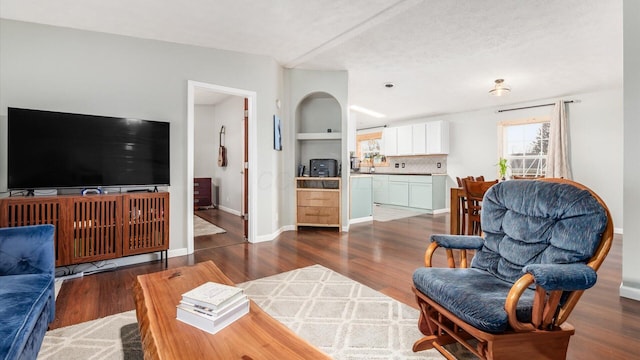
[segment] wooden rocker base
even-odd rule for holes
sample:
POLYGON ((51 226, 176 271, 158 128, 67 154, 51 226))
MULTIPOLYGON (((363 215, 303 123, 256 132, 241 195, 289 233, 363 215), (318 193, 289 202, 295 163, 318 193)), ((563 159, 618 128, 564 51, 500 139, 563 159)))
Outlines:
POLYGON ((446 358, 452 360, 456 360, 443 346, 458 342, 480 359, 566 359, 566 354, 570 338, 575 332, 574 327, 567 323, 548 331, 538 330, 523 332, 508 331, 498 334, 488 333, 475 328, 464 322, 448 311, 429 299, 414 288, 420 309, 419 329, 425 336, 414 343, 413 348, 414 352, 435 348, 446 358))
MULTIPOLYGON (((565 359, 570 337, 574 332, 572 327, 569 329, 562 329, 549 332, 532 332, 524 334, 520 333, 507 333, 496 336, 492 339, 480 340, 478 339, 476 348, 468 349, 481 359, 565 359)), ((452 360, 456 360, 443 346, 458 342, 449 336, 442 336, 430 335, 422 338, 415 342, 413 346, 413 351, 416 352, 434 348, 440 352, 445 358, 452 360)), ((472 346, 469 342, 465 341, 462 345, 468 344, 472 346)))

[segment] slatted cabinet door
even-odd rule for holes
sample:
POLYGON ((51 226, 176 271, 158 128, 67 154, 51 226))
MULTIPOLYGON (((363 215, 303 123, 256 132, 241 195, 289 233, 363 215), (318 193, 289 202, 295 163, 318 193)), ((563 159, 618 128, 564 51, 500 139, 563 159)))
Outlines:
POLYGON ((123 251, 123 256, 167 250, 169 246, 169 193, 139 193, 137 194, 128 194, 123 196, 124 208, 123 214, 124 218, 123 251))
POLYGON ((100 196, 73 197, 73 230, 73 243, 70 263, 74 264, 122 257, 122 242, 121 213, 121 196, 100 195, 100 196))
POLYGON ((64 231, 62 230, 60 218, 62 214, 61 200, 57 197, 51 198, 47 197, 38 199, 30 198, 29 201, 24 201, 25 198, 11 198, 5 199, 0 207, 0 227, 14 227, 45 224, 50 224, 55 226, 54 240, 55 266, 60 266, 64 265, 66 244, 57 240, 61 238, 60 234, 64 231))

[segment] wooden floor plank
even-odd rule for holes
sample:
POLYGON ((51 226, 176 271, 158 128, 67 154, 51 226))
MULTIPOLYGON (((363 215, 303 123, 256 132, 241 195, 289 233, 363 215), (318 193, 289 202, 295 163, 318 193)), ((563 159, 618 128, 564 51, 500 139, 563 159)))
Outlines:
MULTIPOLYGON (((196 247, 197 251, 191 255, 168 259, 169 268, 183 266, 207 260, 213 260, 229 278, 236 283, 252 280, 315 264, 320 264, 388 295, 411 306, 416 307, 414 298, 410 290, 412 272, 423 263, 423 256, 429 234, 447 232, 449 218, 447 214, 426 215, 386 222, 376 221, 351 225, 349 233, 339 233, 332 229, 305 228, 299 231, 282 232, 274 241, 252 244, 242 241, 241 217, 217 210, 210 210, 209 219, 227 231, 226 240, 233 240, 231 244, 196 247)), ((621 278, 622 256, 622 238, 617 234, 610 254, 599 271, 597 285, 585 293, 568 320, 577 329, 569 345, 568 359, 638 359, 640 352, 640 302, 622 298, 618 294, 621 278)), ((56 310, 56 319, 51 328, 66 326, 134 309, 132 286, 137 275, 164 270, 164 263, 157 261, 118 269, 66 281, 58 298, 56 310)), ((438 257, 435 262, 439 267, 446 263, 443 257, 438 257)))

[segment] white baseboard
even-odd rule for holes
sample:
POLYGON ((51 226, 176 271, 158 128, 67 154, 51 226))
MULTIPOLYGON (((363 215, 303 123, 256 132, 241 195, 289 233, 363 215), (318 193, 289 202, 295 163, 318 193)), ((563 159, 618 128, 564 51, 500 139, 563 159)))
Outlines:
POLYGON ((258 236, 255 242, 254 243, 264 242, 273 240, 284 231, 289 231, 296 230, 295 226, 293 225, 287 225, 289 226, 284 226, 280 228, 273 233, 265 235, 258 236))
POLYGON ((446 208, 442 208, 444 209, 439 209, 433 210, 432 214, 438 214, 449 213, 450 211, 450 209, 446 208))
POLYGON ((623 228, 614 228, 614 233, 617 234, 623 235, 623 228))
POLYGON ((242 215, 240 211, 226 207, 218 205, 218 209, 235 215, 240 216, 242 215))
MULTIPOLYGON (((102 271, 107 271, 119 268, 119 267, 160 260, 160 252, 153 252, 155 253, 142 254, 113 259, 96 261, 84 264, 75 264, 56 268, 56 274, 58 277, 69 278, 73 276, 80 276, 87 274, 96 273, 102 271), (98 265, 98 266, 91 265, 93 264, 98 265)), ((187 248, 181 248, 177 249, 169 249, 167 254, 168 258, 188 255, 187 248)))
POLYGON ((623 282, 620 287, 619 294, 622 297, 628 298, 633 300, 640 301, 640 288, 625 286, 623 282))
POLYGON ((357 218, 351 219, 349 220, 349 224, 355 224, 360 223, 373 221, 373 216, 369 216, 367 217, 357 218))

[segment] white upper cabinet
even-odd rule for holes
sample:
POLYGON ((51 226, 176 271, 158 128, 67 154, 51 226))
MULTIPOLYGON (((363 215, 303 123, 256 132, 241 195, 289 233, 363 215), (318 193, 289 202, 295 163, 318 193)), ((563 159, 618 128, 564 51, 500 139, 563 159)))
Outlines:
POLYGON ((413 127, 412 125, 406 125, 397 127, 397 156, 410 155, 414 155, 412 144, 413 137, 412 133, 413 127))
POLYGON ((420 124, 416 124, 412 125, 412 153, 415 155, 425 154, 427 149, 427 141, 426 128, 426 124, 422 123, 420 124))
POLYGON ((384 155, 389 156, 424 155, 441 154, 448 154, 449 150, 449 123, 441 120, 424 123, 407 125, 396 127, 385 128, 383 131, 384 155))
POLYGON ((440 120, 426 123, 426 154, 448 154, 449 150, 449 123, 445 121, 440 120))
POLYGON ((384 128, 382 138, 384 149, 384 155, 389 156, 394 156, 398 155, 397 150, 397 128, 384 128))

